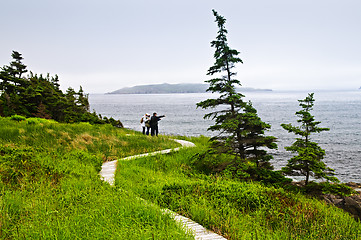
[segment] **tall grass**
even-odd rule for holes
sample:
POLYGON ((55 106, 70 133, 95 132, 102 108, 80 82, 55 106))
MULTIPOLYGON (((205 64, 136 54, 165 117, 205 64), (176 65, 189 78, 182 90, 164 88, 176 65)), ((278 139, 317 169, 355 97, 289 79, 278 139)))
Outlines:
POLYGON ((69 124, 62 124, 48 120, 33 118, 19 122, 11 120, 8 118, 1 118, 0 125, 0 143, 5 144, 12 144, 23 145, 47 149, 53 149, 57 151, 67 152, 73 149, 79 149, 84 150, 90 153, 102 156, 104 160, 115 159, 142 153, 151 152, 162 149, 175 147, 180 145, 173 141, 169 141, 169 137, 162 136, 158 137, 143 136, 141 133, 125 129, 118 129, 108 124, 104 125, 91 125, 87 123, 69 124))
POLYGON ((147 205, 131 193, 118 190, 101 181, 98 175, 102 162, 111 159, 173 147, 178 145, 166 137, 153 138, 144 136, 136 132, 124 129, 117 129, 108 125, 94 126, 87 124, 61 124, 51 121, 39 119, 31 119, 16 121, 5 118, 0 118, 0 239, 160 239, 193 239, 170 218, 162 213, 156 205, 147 205))
POLYGON ((144 198, 191 218, 212 230, 221 234, 230 239, 341 239, 361 239, 361 224, 340 209, 330 206, 318 200, 309 198, 299 193, 288 192, 281 188, 268 187, 255 182, 242 182, 222 176, 214 176, 206 175, 193 168, 192 161, 192 156, 201 151, 205 146, 206 138, 195 138, 191 139, 198 144, 197 148, 183 150, 177 153, 167 155, 151 157, 124 162, 119 162, 116 177, 116 185, 122 188, 126 188, 144 198))

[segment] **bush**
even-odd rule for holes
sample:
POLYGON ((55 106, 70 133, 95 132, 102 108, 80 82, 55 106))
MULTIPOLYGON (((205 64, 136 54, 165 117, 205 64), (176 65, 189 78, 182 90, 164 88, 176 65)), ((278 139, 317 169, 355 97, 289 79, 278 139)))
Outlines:
POLYGON ((36 177, 40 171, 40 166, 34 159, 34 153, 31 147, 27 147, 19 148, 7 146, 0 145, 0 167, 1 179, 5 184, 9 184, 15 186, 19 185, 23 180, 28 181, 36 177))
POLYGON ((352 188, 342 183, 341 184, 337 183, 324 182, 318 183, 314 182, 310 182, 309 184, 305 186, 305 191, 310 194, 316 195, 325 194, 331 194, 341 196, 348 196, 355 192, 352 188))
POLYGON ((30 125, 34 124, 38 124, 42 123, 45 124, 52 123, 56 123, 56 121, 54 120, 42 118, 38 118, 34 117, 35 118, 27 118, 26 120, 27 124, 31 124, 30 125))
POLYGON ((251 167, 246 170, 254 180, 277 187, 283 187, 284 185, 292 182, 292 179, 287 178, 283 175, 281 171, 275 171, 267 169, 252 167, 251 167))
POLYGON ((216 174, 222 174, 222 175, 232 179, 245 180, 254 180, 259 181, 263 183, 272 185, 278 187, 283 186, 288 183, 292 182, 292 180, 283 176, 280 171, 272 171, 271 169, 258 167, 253 163, 246 160, 238 159, 235 160, 233 156, 225 154, 212 154, 211 150, 208 150, 195 154, 192 158, 190 162, 190 166, 201 173, 209 175, 216 174))
POLYGON ((27 123, 31 125, 39 124, 39 121, 35 118, 29 118, 28 120, 27 118, 27 123))
POLYGON ((13 115, 9 118, 12 120, 20 122, 21 121, 25 121, 26 119, 26 117, 19 115, 13 115))
POLYGON ((221 172, 227 168, 227 167, 232 161, 229 156, 225 155, 217 154, 211 154, 208 150, 196 154, 191 158, 190 165, 195 169, 202 173, 208 174, 212 174, 221 172))

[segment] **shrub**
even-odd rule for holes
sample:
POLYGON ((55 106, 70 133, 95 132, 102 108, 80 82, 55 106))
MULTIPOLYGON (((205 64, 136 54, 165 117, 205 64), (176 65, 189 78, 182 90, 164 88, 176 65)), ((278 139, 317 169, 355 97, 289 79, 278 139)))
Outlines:
POLYGON ((323 182, 319 183, 314 182, 310 182, 306 187, 305 185, 305 191, 310 194, 316 195, 323 194, 331 194, 341 196, 348 196, 355 192, 352 188, 343 183, 340 184, 338 183, 323 182))
POLYGON ((27 118, 27 123, 31 125, 39 124, 39 120, 38 122, 37 118, 29 118, 28 120, 27 118))
POLYGON ((37 124, 44 123, 42 124, 56 123, 56 121, 51 119, 39 118, 33 117, 35 118, 28 118, 27 117, 26 122, 31 125, 33 124, 37 124))
POLYGON ((34 178, 40 171, 40 166, 34 159, 34 153, 31 147, 27 147, 19 148, 15 147, 5 146, 0 145, 0 166, 1 180, 5 183, 15 186, 19 185, 24 178, 27 181, 34 178))
POLYGON ((190 165, 195 169, 202 173, 208 174, 212 174, 221 172, 226 169, 228 165, 232 162, 229 155, 228 156, 224 154, 223 155, 219 154, 211 154, 209 150, 197 153, 191 158, 190 165))
POLYGON ((19 115, 13 115, 9 118, 12 120, 20 122, 21 121, 25 121, 26 119, 26 117, 19 115))
POLYGON ((228 178, 242 180, 255 180, 263 183, 272 185, 278 187, 284 186, 286 184, 292 182, 292 180, 286 177, 279 171, 272 171, 271 169, 258 167, 253 163, 246 160, 237 159, 235 160, 233 156, 225 154, 213 154, 208 150, 196 154, 192 157, 190 163, 189 163, 191 167, 201 173, 209 175, 217 174, 221 174, 228 178))

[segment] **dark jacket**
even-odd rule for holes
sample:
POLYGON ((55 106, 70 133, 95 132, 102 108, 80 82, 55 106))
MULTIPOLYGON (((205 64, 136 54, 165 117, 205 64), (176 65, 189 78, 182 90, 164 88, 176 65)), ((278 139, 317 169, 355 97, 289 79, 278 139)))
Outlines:
POLYGON ((161 116, 152 116, 150 120, 150 126, 153 127, 158 126, 158 121, 162 120, 160 119, 166 116, 163 115, 161 116))

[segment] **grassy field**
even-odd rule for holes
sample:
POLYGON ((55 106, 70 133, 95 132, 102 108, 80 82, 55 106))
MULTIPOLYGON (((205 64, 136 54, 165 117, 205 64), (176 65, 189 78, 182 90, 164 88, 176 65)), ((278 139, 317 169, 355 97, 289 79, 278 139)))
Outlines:
POLYGON ((222 176, 207 175, 197 170, 193 163, 193 156, 204 149, 207 144, 207 139, 202 137, 189 139, 199 146, 191 149, 185 149, 173 154, 144 158, 131 161, 119 161, 116 177, 116 186, 124 188, 152 202, 175 211, 196 221, 206 227, 230 239, 322 239, 326 240, 335 239, 361 239, 361 224, 340 209, 333 207, 315 199, 308 198, 300 193, 292 193, 280 188, 268 187, 255 182, 242 182, 222 176))
POLYGON ((133 131, 115 128, 109 125, 100 125, 94 126, 85 123, 75 124, 61 124, 54 122, 35 118, 24 121, 15 121, 8 118, 0 118, 0 239, 192 239, 192 237, 177 226, 175 222, 167 216, 161 213, 159 207, 152 205, 147 205, 131 192, 125 192, 110 186, 100 180, 98 173, 104 161, 121 158, 126 156, 180 146, 166 137, 151 138, 133 131))
POLYGON ((194 148, 185 149, 175 153, 119 162, 116 177, 116 187, 112 187, 100 180, 98 173, 103 162, 132 155, 180 146, 168 137, 151 137, 129 130, 115 128, 109 125, 71 124, 61 124, 51 121, 33 118, 22 121, 15 121, 8 118, 0 118, 0 239, 194 239, 191 235, 179 227, 171 218, 161 213, 160 208, 169 208, 198 222, 208 228, 230 239, 361 239, 361 224, 342 211, 317 200, 308 198, 301 194, 289 192, 281 188, 270 187, 254 182, 241 182, 222 175, 211 175, 199 170, 192 157, 207 147, 208 139, 204 137, 188 139, 198 145, 194 148), (150 204, 143 202, 139 197, 146 199, 150 204))

